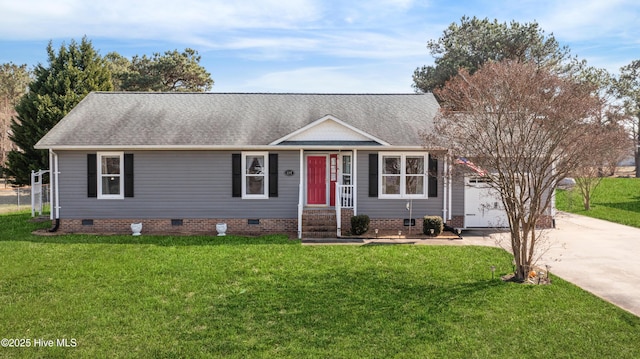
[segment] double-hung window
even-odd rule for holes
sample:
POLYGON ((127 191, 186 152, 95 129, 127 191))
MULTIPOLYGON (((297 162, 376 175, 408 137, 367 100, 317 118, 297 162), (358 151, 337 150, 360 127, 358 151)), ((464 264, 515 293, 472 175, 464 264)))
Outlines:
POLYGON ((379 156, 380 179, 379 198, 427 198, 427 176, 426 165, 428 162, 428 153, 380 153, 379 156))
POLYGON ((97 197, 103 199, 124 199, 124 189, 123 160, 124 154, 121 152, 103 152, 97 154, 97 162, 98 190, 97 197))
POLYGON ((242 159, 243 178, 242 185, 242 198, 249 198, 264 199, 268 198, 268 194, 269 184, 268 185, 269 176, 268 165, 269 157, 267 152, 242 152, 242 159))

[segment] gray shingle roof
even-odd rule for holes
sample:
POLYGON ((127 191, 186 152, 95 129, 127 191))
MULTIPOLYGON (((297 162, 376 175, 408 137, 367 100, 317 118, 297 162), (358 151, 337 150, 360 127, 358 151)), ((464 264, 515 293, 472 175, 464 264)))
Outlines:
POLYGON ((418 133, 430 127, 439 107, 432 94, 321 94, 159 93, 96 92, 88 95, 48 133, 37 143, 37 148, 94 147, 149 147, 166 148, 190 146, 214 147, 265 146, 325 116, 330 115, 354 127, 395 146, 419 146, 423 144, 418 133))

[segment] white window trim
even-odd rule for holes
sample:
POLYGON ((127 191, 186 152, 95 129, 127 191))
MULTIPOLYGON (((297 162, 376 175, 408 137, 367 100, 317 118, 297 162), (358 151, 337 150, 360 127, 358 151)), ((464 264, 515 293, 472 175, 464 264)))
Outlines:
POLYGON ((351 185, 354 185, 353 178, 353 154, 350 152, 344 152, 346 153, 341 153, 338 157, 339 166, 338 164, 339 171, 339 181, 338 183, 342 185, 344 184, 344 176, 348 176, 350 179, 351 185), (343 163, 343 158, 345 157, 350 157, 351 159, 350 165, 351 163, 350 172, 348 174, 344 172, 343 163))
POLYGON ((423 199, 428 198, 428 183, 429 179, 428 172, 429 156, 428 152, 378 152, 378 198, 383 199, 423 199), (406 194, 406 157, 424 157, 424 172, 422 175, 424 179, 423 184, 423 194, 406 194), (387 194, 383 193, 383 171, 384 157, 400 157, 401 164, 400 179, 400 194, 387 194))
POLYGON ((242 180, 242 199, 269 199, 269 152, 242 152, 241 156, 242 180), (248 194, 246 186, 247 179, 246 166, 246 160, 248 156, 263 156, 264 160, 264 167, 262 173, 264 184, 264 194, 248 194))
POLYGON ((124 152, 98 152, 96 158, 97 156, 97 199, 124 199, 124 152), (113 157, 118 155, 120 164, 119 182, 120 193, 116 195, 114 194, 103 194, 102 179, 103 176, 102 171, 102 157, 113 157))

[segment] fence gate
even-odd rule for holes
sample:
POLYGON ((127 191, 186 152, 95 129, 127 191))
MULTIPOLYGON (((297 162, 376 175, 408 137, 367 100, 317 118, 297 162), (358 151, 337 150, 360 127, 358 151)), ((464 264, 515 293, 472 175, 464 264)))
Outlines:
POLYGON ((42 177, 44 174, 49 172, 49 170, 39 170, 38 172, 32 171, 31 176, 31 207, 32 217, 34 217, 37 210, 38 215, 42 215, 43 209, 43 198, 44 194, 42 181, 42 177))

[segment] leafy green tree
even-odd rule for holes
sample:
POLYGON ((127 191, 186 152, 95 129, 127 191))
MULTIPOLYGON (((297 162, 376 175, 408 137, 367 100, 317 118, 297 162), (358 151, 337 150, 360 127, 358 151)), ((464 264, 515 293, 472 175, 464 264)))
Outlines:
POLYGON ((48 59, 48 67, 38 64, 33 71, 35 80, 29 84, 29 93, 22 97, 16 107, 17 117, 12 120, 11 127, 12 132, 11 139, 19 148, 8 153, 8 174, 13 177, 14 184, 23 185, 29 183, 31 170, 35 170, 48 168, 48 153, 43 150, 34 150, 34 144, 56 124, 91 91, 113 91, 110 72, 103 59, 96 51, 89 40, 85 36, 79 44, 73 39, 68 46, 62 45, 56 54, 50 41, 47 47, 48 59))
POLYGON ((620 69, 621 72, 619 77, 615 82, 614 91, 618 97, 622 100, 625 112, 628 117, 631 132, 635 145, 634 153, 635 161, 635 169, 636 177, 640 177, 640 60, 635 60, 620 69))
POLYGON ((551 33, 548 37, 536 22, 522 24, 513 21, 509 24, 486 19, 470 18, 465 16, 461 18, 460 24, 452 23, 438 40, 430 40, 426 46, 435 58, 434 66, 423 66, 416 69, 413 75, 414 87, 416 91, 429 92, 444 86, 445 82, 457 74, 459 69, 464 67, 471 75, 488 61, 501 61, 507 59, 529 62, 552 71, 567 71, 571 66, 569 60, 569 50, 566 46, 561 47, 551 33))
POLYGON ((10 121, 12 117, 16 115, 15 111, 15 107, 20 98, 26 93, 30 79, 30 74, 26 65, 19 65, 11 63, 0 64, 0 166, 4 166, 6 160, 6 156, 9 151, 14 148, 12 141, 9 138, 10 121))
POLYGON ((116 90, 125 91, 159 91, 163 92, 176 91, 205 92, 211 89, 214 83, 210 74, 199 64, 201 57, 196 50, 188 48, 181 53, 176 50, 167 51, 163 54, 155 53, 150 57, 146 55, 133 57, 131 61, 115 52, 110 53, 106 56, 113 74, 116 90))
POLYGON ((0 65, 0 98, 2 101, 1 106, 15 106, 22 95, 26 93, 30 79, 30 74, 26 64, 18 65, 11 62, 0 65))
POLYGON ((116 52, 110 52, 104 56, 105 62, 111 73, 112 77, 112 81, 115 91, 125 91, 122 83, 125 78, 129 76, 133 70, 130 60, 116 52))

